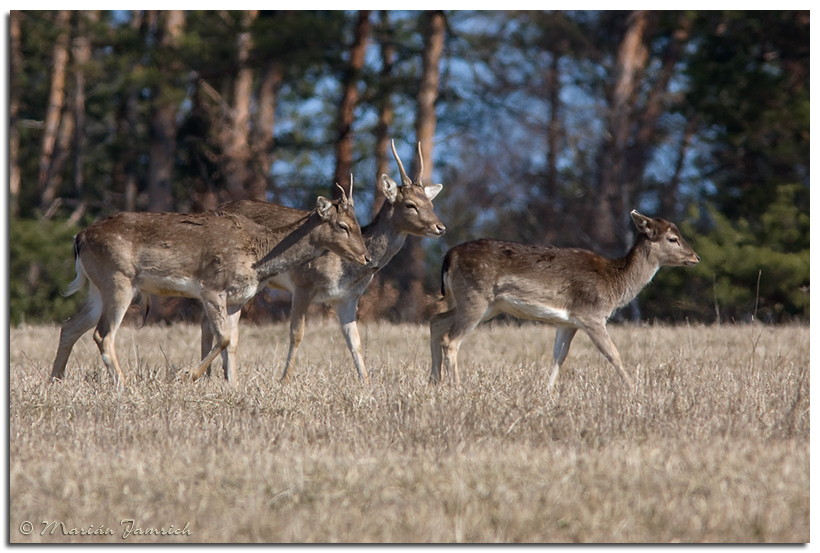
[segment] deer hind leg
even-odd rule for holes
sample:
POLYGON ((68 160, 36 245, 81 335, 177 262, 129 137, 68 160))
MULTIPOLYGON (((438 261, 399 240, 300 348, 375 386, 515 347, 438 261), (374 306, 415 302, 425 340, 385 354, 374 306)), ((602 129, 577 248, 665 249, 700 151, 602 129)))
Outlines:
POLYGON ((443 345, 445 336, 450 329, 454 321, 455 310, 452 309, 446 312, 434 315, 431 319, 430 326, 430 343, 432 363, 431 371, 429 379, 431 383, 436 384, 440 382, 441 378, 443 350, 443 345))
POLYGON ((354 362, 360 381, 369 384, 369 377, 362 354, 360 337, 358 331, 356 317, 358 298, 353 298, 334 305, 335 310, 349 349, 353 357, 354 362))
POLYGON ((462 341, 481 321, 489 318, 493 315, 485 317, 487 304, 475 298, 464 302, 453 309, 453 322, 447 332, 445 332, 441 340, 443 357, 443 368, 444 372, 452 374, 456 386, 460 383, 458 371, 457 356, 462 341))
POLYGON ((98 323, 102 310, 102 301, 99 289, 91 283, 88 297, 81 311, 69 319, 63 324, 61 329, 59 345, 50 377, 51 381, 63 379, 67 362, 74 345, 79 338, 98 323))
POLYGON ((306 316, 308 308, 312 299, 310 293, 297 288, 293 293, 291 310, 290 329, 290 342, 288 354, 284 370, 280 382, 287 382, 293 373, 293 365, 297 351, 304 335, 306 316))
POLYGON ((106 287, 101 285, 102 311, 94 333, 94 339, 101 353, 103 361, 107 368, 110 375, 115 383, 121 388, 123 384, 124 377, 119 364, 115 348, 116 333, 133 298, 134 292, 131 281, 124 275, 114 275, 106 287))
MULTIPOLYGON (((211 350, 213 346, 214 334, 210 321, 206 314, 203 311, 201 322, 201 359, 205 358, 211 350)), ((207 377, 211 377, 211 363, 206 367, 205 374, 207 377)), ((224 358, 223 363, 224 365, 224 358)))
POLYGON ((197 366, 190 374, 193 381, 198 380, 217 356, 230 344, 230 323, 227 310, 226 301, 226 294, 223 290, 222 292, 216 292, 204 293, 202 297, 204 310, 216 338, 216 342, 207 354, 197 366))
POLYGON ((548 385, 549 390, 553 388, 558 376, 560 368, 567 356, 570 346, 572 340, 578 329, 573 326, 558 326, 556 333, 553 353, 554 361, 548 385))
POLYGON ((632 379, 623 366, 620 355, 610 337, 607 330, 604 322, 592 322, 584 325, 584 329, 597 347, 610 363, 614 365, 623 381, 631 391, 634 385, 632 379))

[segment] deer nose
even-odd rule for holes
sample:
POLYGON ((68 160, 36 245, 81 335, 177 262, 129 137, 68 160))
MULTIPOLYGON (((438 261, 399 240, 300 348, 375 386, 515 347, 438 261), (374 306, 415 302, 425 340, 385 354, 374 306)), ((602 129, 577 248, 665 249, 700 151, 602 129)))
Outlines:
POLYGON ((368 255, 366 253, 364 257, 365 261, 365 264, 369 264, 370 263, 372 258, 368 255))
POLYGON ((445 234, 446 230, 445 226, 442 224, 437 224, 436 226, 436 230, 438 235, 442 235, 445 234))

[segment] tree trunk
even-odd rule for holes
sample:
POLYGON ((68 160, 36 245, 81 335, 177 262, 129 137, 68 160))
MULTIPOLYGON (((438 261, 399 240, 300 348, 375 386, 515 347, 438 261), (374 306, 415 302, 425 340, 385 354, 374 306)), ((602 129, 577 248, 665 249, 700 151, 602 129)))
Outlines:
POLYGON ((619 48, 614 73, 614 87, 611 96, 607 120, 607 131, 603 146, 596 211, 592 224, 591 232, 602 252, 612 255, 621 252, 624 242, 620 241, 622 222, 626 216, 624 196, 629 196, 627 188, 630 184, 624 182, 625 155, 634 114, 634 99, 639 77, 647 62, 648 52, 645 42, 645 32, 649 17, 647 11, 635 11, 629 18, 626 32, 619 48))
POLYGON ((666 218, 670 220, 677 218, 676 206, 680 182, 680 177, 684 164, 687 152, 695 132, 698 126, 698 117, 692 114, 686 125, 679 150, 673 175, 668 186, 661 195, 660 208, 659 216, 666 218))
MULTIPOLYGON (((52 191, 55 193, 60 189, 63 177, 63 170, 68 159, 71 149, 72 138, 74 134, 75 124, 73 110, 66 108, 60 118, 60 125, 58 129, 53 152, 47 175, 47 182, 49 183, 47 191, 52 191)), ((56 210, 62 203, 62 199, 54 196, 50 196, 44 215, 44 219, 49 219, 55 214, 56 210)))
POLYGON ((389 134, 393 118, 393 110, 390 96, 392 88, 390 82, 393 65, 395 61, 395 47, 392 41, 393 34, 389 19, 389 10, 380 10, 380 25, 379 38, 381 50, 382 66, 380 77, 380 94, 377 100, 378 120, 375 132, 375 163, 376 167, 375 176, 374 196, 372 210, 374 216, 378 213, 384 200, 384 196, 381 185, 381 174, 390 174, 388 158, 389 134))
POLYGON ((75 126, 74 131, 74 184, 77 197, 82 199, 83 185, 83 167, 82 160, 85 143, 85 98, 84 85, 85 65, 89 62, 91 55, 91 41, 88 35, 88 24, 98 22, 100 15, 100 11, 77 12, 77 36, 73 39, 72 53, 76 66, 75 74, 74 111, 75 126))
POLYGON ((248 142, 249 128, 250 101, 253 79, 253 69, 246 64, 252 47, 252 39, 250 31, 250 26, 258 14, 258 10, 249 10, 242 13, 241 30, 237 36, 237 60, 239 68, 234 84, 233 105, 231 112, 231 119, 227 142, 225 149, 226 163, 225 170, 229 197, 233 200, 245 199, 246 195, 245 188, 248 182, 248 172, 251 155, 248 142))
MULTIPOLYGON (((424 13, 424 44, 422 58, 422 72, 420 88, 417 98, 416 138, 421 144, 422 156, 424 160, 422 178, 423 183, 430 183, 434 163, 433 152, 433 140, 436 124, 435 103, 438 93, 440 66, 445 34, 445 19, 442 11, 430 11, 424 13)), ((398 285, 400 291, 398 304, 401 320, 408 322, 418 322, 423 314, 425 299, 423 287, 424 271, 424 254, 419 237, 409 236, 403 249, 402 267, 405 269, 399 274, 398 285)), ((415 158, 412 175, 417 175, 420 160, 415 158)))
POLYGON ((58 12, 55 24, 59 33, 53 51, 53 65, 50 90, 45 122, 39 166, 38 190, 41 194, 41 208, 46 210, 56 196, 56 187, 50 183, 48 178, 56 141, 64 99, 66 72, 68 57, 68 46, 70 38, 70 11, 63 10, 58 12))
MULTIPOLYGON (((132 83, 121 101, 117 111, 117 140, 120 145, 120 152, 115 162, 113 173, 113 178, 116 190, 121 190, 123 195, 122 204, 118 207, 124 211, 134 212, 136 208, 137 184, 137 155, 136 148, 131 146, 137 139, 137 132, 138 122, 137 117, 139 84, 132 83)), ((133 10, 131 14, 130 27, 136 31, 143 29, 143 13, 139 10, 133 10)), ((126 70, 132 74, 140 70, 141 64, 137 57, 126 70)), ((144 44, 144 36, 140 35, 140 40, 144 44)))
MULTIPOLYGON (((338 183, 347 193, 350 188, 350 173, 352 169, 353 147, 353 139, 352 126, 354 119, 354 109, 358 101, 358 91, 357 86, 360 80, 370 31, 369 10, 360 10, 358 17, 353 42, 351 46, 349 64, 344 76, 342 99, 340 104, 338 128, 336 147, 336 165, 334 175, 334 183, 338 183)), ((336 199, 341 193, 335 184, 332 188, 332 196, 336 199)))
POLYGON ((21 15, 20 10, 11 10, 9 18, 10 46, 10 83, 9 98, 9 140, 9 213, 12 218, 19 213, 19 205, 18 201, 20 190, 20 169, 18 161, 19 145, 19 132, 17 124, 17 119, 19 110, 20 92, 18 80, 22 70, 21 39, 20 23, 21 15))
POLYGON ((550 108, 549 122, 547 129, 547 171, 544 184, 545 186, 541 218, 543 222, 543 241, 548 244, 554 243, 560 223, 555 216, 558 208, 557 199, 557 157, 562 126, 560 116, 561 107, 560 96, 561 89, 559 63, 563 52, 568 46, 563 40, 551 50, 551 59, 546 78, 547 98, 550 108))
MULTIPOLYGON (((173 167, 175 158, 177 126, 176 119, 177 103, 168 98, 169 85, 165 84, 157 87, 154 91, 149 137, 148 200, 148 211, 161 212, 173 211, 172 187, 173 167)), ((158 42, 162 49, 177 49, 185 22, 183 12, 178 10, 161 11, 158 18, 163 24, 158 42)), ((174 68, 177 64, 171 62, 170 67, 159 68, 168 79, 172 79, 174 68)))
POLYGON ((625 182, 633 186, 640 182, 644 173, 654 139, 657 134, 657 122, 664 111, 670 109, 666 100, 668 93, 668 86, 674 73, 675 66, 681 57, 691 34, 692 18, 683 14, 680 19, 680 26, 672 35, 662 57, 661 66, 656 80, 649 94, 644 111, 637 120, 637 131, 633 142, 629 147, 627 155, 625 182))
MULTIPOLYGON (((281 62, 273 61, 268 63, 261 82, 258 95, 258 107, 254 123, 252 152, 254 157, 254 170, 251 176, 252 180, 249 190, 249 197, 261 201, 267 200, 268 185, 270 172, 273 161, 272 155, 274 142, 275 112, 278 92, 283 79, 283 68, 281 62)), ((278 199, 279 194, 274 191, 274 200, 278 199)))

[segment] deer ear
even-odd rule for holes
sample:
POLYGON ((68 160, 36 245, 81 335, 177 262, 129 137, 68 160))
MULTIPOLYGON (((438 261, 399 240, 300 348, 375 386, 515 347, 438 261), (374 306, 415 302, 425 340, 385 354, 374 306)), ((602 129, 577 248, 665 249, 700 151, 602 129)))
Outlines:
POLYGON ((444 186, 441 184, 434 184, 432 185, 428 185, 424 186, 424 192, 428 199, 432 201, 440 192, 444 186))
POLYGON ((655 233, 655 230, 651 219, 639 213, 634 209, 630 214, 635 224, 639 231, 647 235, 648 237, 653 238, 655 233))
POLYGON ((331 212, 333 205, 331 201, 321 196, 317 197, 317 212, 322 220, 327 220, 330 218, 331 212))
POLYGON ((396 201, 398 192, 398 186, 387 174, 382 174, 381 179, 381 184, 382 190, 387 201, 392 204, 396 201))

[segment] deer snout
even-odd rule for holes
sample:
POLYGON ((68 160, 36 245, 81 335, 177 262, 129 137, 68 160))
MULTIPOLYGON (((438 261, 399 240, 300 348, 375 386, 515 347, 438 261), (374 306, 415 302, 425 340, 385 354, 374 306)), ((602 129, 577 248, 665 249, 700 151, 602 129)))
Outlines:
POLYGON ((693 266, 699 263, 700 259, 699 255, 695 254, 694 253, 692 257, 691 257, 685 262, 686 266, 693 266))
POLYGON ((439 223, 434 225, 433 225, 432 229, 428 232, 428 236, 432 237, 436 237, 441 236, 446 233, 446 228, 443 224, 439 223))

